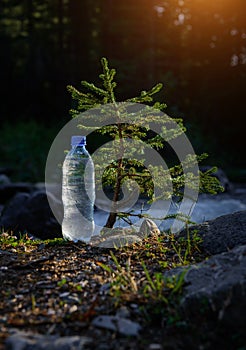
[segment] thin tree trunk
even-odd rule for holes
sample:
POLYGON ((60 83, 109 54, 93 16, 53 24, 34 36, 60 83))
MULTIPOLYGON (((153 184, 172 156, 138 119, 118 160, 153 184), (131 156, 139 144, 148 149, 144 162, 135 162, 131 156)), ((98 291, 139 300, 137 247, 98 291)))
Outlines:
POLYGON ((116 221, 117 217, 116 206, 117 202, 119 199, 120 190, 121 186, 121 177, 122 163, 123 163, 122 159, 119 159, 117 171, 117 176, 116 185, 114 190, 113 201, 110 214, 105 225, 105 227, 110 228, 112 228, 114 225, 116 221))
POLYGON ((117 172, 116 184, 115 185, 113 198, 112 203, 111 211, 107 220, 105 227, 109 228, 113 227, 116 221, 117 217, 117 213, 116 211, 117 207, 117 203, 119 199, 120 192, 122 179, 123 163, 124 148, 123 141, 122 127, 119 116, 119 112, 117 109, 117 105, 116 108, 116 113, 118 116, 118 122, 119 120, 118 126, 119 140, 120 144, 120 148, 119 153, 117 159, 118 159, 117 172))

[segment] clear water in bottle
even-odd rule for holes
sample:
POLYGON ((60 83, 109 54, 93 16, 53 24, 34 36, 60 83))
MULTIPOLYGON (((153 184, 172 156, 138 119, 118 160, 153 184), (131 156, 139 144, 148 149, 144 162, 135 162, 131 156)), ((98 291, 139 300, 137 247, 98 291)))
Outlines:
POLYGON ((85 147, 86 143, 86 136, 72 136, 71 142, 72 148, 65 158, 63 165, 62 195, 62 199, 64 208, 64 216, 62 224, 62 233, 64 238, 76 242, 79 240, 88 243, 90 240, 93 233, 95 224, 94 225, 93 213, 95 198, 94 164, 88 152, 85 147))

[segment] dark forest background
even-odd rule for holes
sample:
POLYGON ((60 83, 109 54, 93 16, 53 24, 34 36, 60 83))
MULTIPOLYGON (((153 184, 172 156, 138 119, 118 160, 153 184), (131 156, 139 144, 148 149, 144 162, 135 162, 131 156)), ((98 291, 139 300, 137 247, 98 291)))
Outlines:
MULTIPOLYGON (((12 168, 12 179, 35 181, 43 179, 46 156, 53 139, 61 127, 70 120, 69 110, 72 105, 71 98, 65 87, 70 84, 79 88, 81 80, 97 82, 100 71, 100 58, 106 56, 111 66, 117 69, 118 101, 137 94, 140 90, 147 89, 158 82, 163 82, 165 87, 160 99, 168 104, 167 112, 174 117, 182 117, 188 130, 187 134, 197 153, 207 152, 211 155, 207 162, 224 168, 233 180, 243 181, 245 174, 245 138, 246 64, 246 0, 104 0, 0 0, 0 100, 1 136, 0 150, 1 154, 0 167, 12 168)), ((93 152, 93 141, 90 146, 93 152)))

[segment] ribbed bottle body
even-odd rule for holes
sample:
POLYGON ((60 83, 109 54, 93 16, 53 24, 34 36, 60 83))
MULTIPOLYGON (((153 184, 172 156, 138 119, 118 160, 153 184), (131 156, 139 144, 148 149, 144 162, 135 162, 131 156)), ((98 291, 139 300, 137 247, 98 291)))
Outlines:
POLYGON ((64 216, 62 224, 62 233, 64 238, 77 242, 79 240, 88 243, 90 240, 94 230, 94 225, 95 227, 93 216, 95 197, 94 163, 84 145, 78 145, 73 147, 67 155, 64 161, 63 166, 62 198, 64 209, 64 216))

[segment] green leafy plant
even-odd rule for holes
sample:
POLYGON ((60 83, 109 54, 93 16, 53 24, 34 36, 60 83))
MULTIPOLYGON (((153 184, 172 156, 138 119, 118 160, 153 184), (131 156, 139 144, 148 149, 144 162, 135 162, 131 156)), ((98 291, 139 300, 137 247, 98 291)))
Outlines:
POLYGON ((111 292, 114 297, 118 300, 120 300, 122 296, 122 294, 136 295, 138 291, 138 289, 135 277, 131 270, 131 261, 129 256, 125 265, 126 266, 121 266, 116 257, 111 251, 110 253, 111 257, 115 265, 115 269, 107 265, 100 262, 96 263, 101 267, 109 274, 111 286, 111 292))
POLYGON ((131 216, 145 217, 144 213, 136 214, 131 210, 121 211, 117 209, 117 204, 122 196, 122 187, 126 187, 129 193, 133 193, 137 182, 140 194, 144 195, 149 203, 161 199, 169 199, 174 197, 178 200, 182 200, 184 186, 194 187, 194 183, 200 179, 200 190, 212 193, 223 190, 217 179, 212 174, 216 168, 204 173, 195 175, 190 172, 185 175, 184 170, 189 168, 198 161, 202 161, 208 155, 204 154, 197 156, 188 154, 181 164, 177 164, 166 169, 161 166, 150 164, 146 169, 144 152, 145 146, 164 152, 167 143, 183 134, 186 130, 181 119, 171 119, 166 113, 161 113, 166 107, 165 103, 155 101, 155 97, 162 89, 163 84, 159 83, 147 91, 142 91, 139 96, 127 99, 125 103, 117 103, 115 91, 116 85, 114 78, 116 73, 115 69, 109 69, 107 58, 101 58, 103 73, 99 75, 103 85, 99 87, 86 81, 82 81, 82 92, 69 84, 68 90, 77 104, 77 109, 71 109, 72 117, 77 117, 79 113, 88 110, 86 122, 77 126, 84 130, 92 131, 99 122, 104 121, 103 126, 95 131, 110 138, 115 143, 109 145, 105 144, 101 149, 104 155, 100 160, 100 165, 96 166, 96 176, 98 187, 101 182, 104 189, 108 187, 112 190, 112 206, 105 227, 112 228, 119 217, 131 224, 131 216), (152 124, 159 125, 160 134, 153 133, 151 128, 152 124), (136 157, 136 152, 142 154, 142 158, 136 157), (132 146, 129 151, 129 140, 132 140, 132 146), (131 110, 133 105, 139 108, 131 110), (133 143, 141 139, 142 143, 133 143), (130 115, 131 123, 127 122, 130 115), (154 188, 160 189, 157 193, 154 188), (110 103, 110 108, 105 107, 110 103), (106 165, 102 167, 104 160, 106 165), (109 123, 105 123, 108 119, 109 123))
POLYGON ((66 278, 62 278, 61 280, 57 282, 57 286, 60 287, 61 287, 67 284, 67 279, 66 278))
POLYGON ((154 300, 155 299, 162 301, 167 304, 168 302, 166 297, 165 297, 163 292, 165 283, 162 272, 155 272, 153 278, 151 278, 150 274, 146 267, 146 266, 142 261, 142 264, 146 278, 145 284, 143 290, 143 292, 144 296, 149 297, 151 296, 154 300))
POLYGON ((200 253, 200 244, 202 243, 202 239, 200 235, 198 234, 198 230, 193 230, 191 235, 190 229, 187 224, 186 227, 186 237, 179 237, 178 239, 172 234, 170 234, 170 238, 172 247, 176 254, 179 260, 179 265, 187 265, 193 262, 194 262, 194 254, 196 253, 200 253))
POLYGON ((52 246, 59 245, 63 245, 67 243, 61 238, 57 238, 45 240, 34 239, 29 236, 26 234, 19 233, 17 234, 11 231, 10 232, 6 232, 2 231, 4 232, 0 232, 0 247, 3 249, 14 248, 18 251, 33 249, 38 246, 41 245, 52 246))
POLYGON ((96 263, 107 272, 109 276, 111 294, 116 300, 116 304, 124 300, 137 300, 157 302, 168 305, 170 299, 179 294, 182 290, 185 275, 187 271, 185 269, 179 276, 169 277, 164 277, 163 271, 155 272, 150 272, 143 261, 139 261, 140 264, 143 270, 143 274, 140 280, 132 268, 130 256, 128 256, 126 263, 123 265, 119 262, 116 256, 111 251, 110 253, 112 260, 114 263, 114 267, 105 264, 100 262, 96 263))
POLYGON ((6 232, 2 231, 4 232, 0 232, 0 246, 5 249, 8 248, 12 247, 17 249, 17 248, 21 249, 25 247, 36 245, 41 243, 42 242, 37 240, 35 241, 32 239, 26 234, 22 234, 20 233, 17 235, 11 231, 10 232, 6 232))

